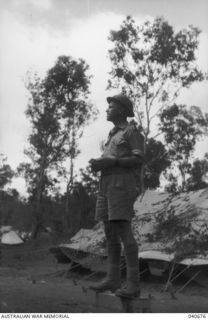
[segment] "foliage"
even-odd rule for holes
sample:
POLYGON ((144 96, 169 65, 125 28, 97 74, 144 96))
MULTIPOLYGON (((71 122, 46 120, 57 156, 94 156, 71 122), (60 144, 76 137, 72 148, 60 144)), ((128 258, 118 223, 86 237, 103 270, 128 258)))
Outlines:
POLYGON ((192 258, 198 254, 206 254, 207 252, 208 230, 208 226, 206 222, 201 223, 199 219, 199 213, 194 206, 190 206, 187 214, 178 214, 175 208, 168 203, 166 210, 158 213, 155 215, 154 232, 148 236, 149 241, 154 242, 160 242, 166 245, 166 249, 165 249, 167 253, 174 253, 177 260, 179 260, 190 257, 192 258))
POLYGON ((74 187, 70 190, 69 194, 68 209, 70 212, 70 217, 67 219, 71 218, 71 223, 69 220, 67 225, 71 225, 71 230, 72 234, 76 232, 81 228, 90 228, 94 225, 95 221, 94 220, 97 194, 99 186, 99 178, 98 173, 91 170, 91 166, 88 165, 85 169, 80 169, 78 174, 74 183, 74 187))
POLYGON ((165 175, 166 180, 169 181, 165 186, 165 188, 164 188, 166 192, 173 194, 175 194, 179 193, 180 189, 178 187, 178 179, 172 172, 168 172, 166 171, 164 175, 165 175))
MULTIPOLYGON (((16 230, 29 233, 33 232, 33 226, 36 220, 36 215, 35 208, 34 204, 27 200, 19 196, 17 189, 9 189, 6 191, 0 191, 0 216, 2 225, 10 225, 16 230)), ((46 227, 50 227, 54 232, 62 232, 58 226, 61 222, 62 227, 62 218, 64 205, 62 200, 61 202, 59 198, 44 197, 41 204, 42 208, 41 209, 43 225, 41 230, 45 231, 46 227)))
POLYGON ((96 109, 88 102, 89 88, 91 76, 87 74, 88 66, 83 59, 77 61, 68 56, 60 56, 53 67, 47 73, 44 79, 41 79, 35 75, 33 76, 29 75, 26 82, 26 86, 30 94, 30 97, 26 114, 31 123, 32 131, 29 137, 29 146, 25 153, 30 158, 30 163, 23 163, 18 167, 18 172, 23 174, 27 182, 30 195, 30 199, 36 203, 36 208, 38 224, 40 224, 43 198, 48 196, 49 192, 56 186, 60 177, 63 172, 70 175, 69 181, 71 182, 74 176, 73 167, 73 162, 79 152, 78 143, 78 139, 82 135, 84 126, 96 115, 96 109), (70 159, 70 172, 64 169, 64 162, 68 156, 70 159))
POLYGON ((20 231, 26 231, 30 230, 32 218, 32 209, 31 205, 27 204, 24 200, 20 198, 17 190, 15 189, 10 189, 6 191, 1 190, 0 193, 0 212, 1 224, 4 225, 10 225, 19 230, 20 231))
MULTIPOLYGON (((173 104, 183 88, 189 88, 193 83, 205 80, 205 74, 198 68, 196 60, 196 54, 199 42, 199 29, 192 26, 176 31, 173 28, 163 17, 158 17, 153 20, 148 20, 138 26, 135 21, 131 16, 127 16, 120 26, 119 30, 111 30, 109 38, 113 46, 109 51, 109 55, 111 63, 110 78, 108 82, 108 89, 112 88, 116 88, 125 93, 131 98, 134 103, 135 118, 144 133, 144 148, 145 154, 150 152, 147 150, 149 137, 157 138, 156 137, 162 133, 159 130, 155 137, 153 137, 151 132, 153 119, 158 121, 158 116, 164 110, 168 110, 169 105, 173 104)), ((143 175, 146 180, 145 185, 152 187, 153 185, 158 186, 158 174, 155 175, 157 181, 154 185, 154 174, 148 182, 150 171, 146 165, 143 171, 143 175)), ((161 171, 168 167, 164 165, 161 171)), ((185 165, 183 162, 183 169, 185 165)))
POLYGON ((32 200, 36 200, 38 196, 38 192, 41 199, 44 194, 46 195, 49 186, 53 185, 53 181, 49 176, 50 170, 56 169, 57 163, 65 158, 65 148, 64 144, 67 138, 66 132, 62 129, 60 121, 61 117, 60 112, 51 96, 46 96, 44 80, 42 80, 35 75, 33 79, 29 78, 27 80, 26 86, 30 94, 28 106, 26 114, 29 119, 31 124, 32 132, 29 137, 29 146, 25 153, 31 161, 27 163, 21 163, 17 170, 19 174, 23 174, 27 182, 28 190, 32 200))
POLYGON ((91 166, 89 165, 84 169, 80 169, 80 179, 82 184, 86 191, 89 196, 94 196, 97 194, 99 186, 99 176, 98 172, 92 171, 91 166))
POLYGON ((110 59, 112 67, 110 73, 111 77, 108 84, 108 88, 118 88, 127 93, 134 101, 136 118, 143 129, 146 139, 150 132, 150 126, 152 121, 159 112, 175 100, 179 94, 182 88, 189 88, 194 82, 203 80, 204 76, 196 64, 196 52, 198 47, 200 30, 192 26, 176 32, 170 24, 161 17, 156 18, 152 21, 148 20, 141 25, 137 25, 132 17, 127 16, 121 25, 119 31, 112 30, 109 38, 113 45, 113 47, 109 52, 110 59))
MULTIPOLYGON (((186 187, 186 178, 189 173, 191 169, 191 161, 197 140, 204 134, 207 134, 208 126, 208 114, 203 115, 202 111, 199 107, 193 106, 189 109, 184 105, 179 105, 173 104, 172 106, 163 110, 160 115, 160 131, 164 134, 164 138, 168 151, 169 157, 172 163, 172 168, 176 165, 180 173, 182 180, 181 191, 184 191, 186 187)), ((173 174, 168 177, 170 181, 172 178, 172 189, 174 185, 176 189, 176 180, 173 174)))
POLYGON ((89 92, 90 81, 92 77, 88 72, 89 67, 83 59, 79 59, 79 61, 75 61, 70 57, 64 56, 60 56, 53 67, 48 72, 45 81, 46 92, 52 96, 57 107, 61 112, 61 117, 65 127, 65 131, 67 131, 67 144, 68 154, 70 158, 70 178, 73 182, 73 166, 74 166, 73 162, 80 151, 78 147, 78 139, 82 136, 84 128, 89 122, 90 120, 94 120, 97 115, 97 109, 89 102, 88 98, 90 91, 89 92))
POLYGON ((2 155, 4 154, 0 154, 0 189, 2 189, 9 183, 10 183, 14 175, 14 173, 9 164, 6 163, 7 158, 2 155))
POLYGON ((160 174, 170 166, 170 162, 168 154, 163 143, 152 138, 150 138, 147 142, 145 157, 146 162, 145 166, 144 177, 144 187, 147 188, 154 189, 160 186, 160 174))
MULTIPOLYGON (((95 210, 96 198, 94 194, 90 196, 87 192, 86 188, 82 185, 82 183, 76 181, 73 188, 69 194, 68 209, 70 213, 71 214, 67 216, 67 222, 69 226, 70 224, 70 236, 76 233, 81 228, 90 228, 94 225, 95 221, 94 220, 95 210), (68 220, 71 219, 71 221, 68 220)), ((66 194, 63 198, 63 201, 65 201, 66 194)))
POLYGON ((83 60, 75 61, 70 57, 62 56, 57 59, 56 65, 47 72, 46 77, 42 80, 36 76, 32 79, 28 76, 26 86, 31 95, 26 114, 30 120, 32 127, 32 133, 29 138, 30 147, 26 152, 33 164, 32 169, 30 164, 24 164, 21 169, 25 171, 26 177, 32 192, 38 184, 35 180, 38 176, 38 171, 40 171, 40 167, 44 168, 44 179, 43 188, 53 185, 54 181, 49 175, 50 170, 58 170, 60 165, 65 159, 68 156, 73 159, 79 154, 78 145, 78 138, 82 135, 84 126, 96 112, 92 107, 87 100, 89 92, 90 77, 84 73, 88 70, 88 66, 83 60))
POLYGON ((62 111, 62 122, 67 133, 67 138, 65 148, 70 161, 69 162, 68 169, 65 163, 59 166, 59 171, 58 169, 59 176, 64 177, 67 183, 66 190, 66 195, 65 218, 63 222, 67 230, 72 222, 72 217, 68 218, 66 217, 68 213, 71 214, 68 209, 69 205, 69 194, 72 190, 74 186, 74 180, 75 176, 74 171, 74 160, 80 152, 78 142, 83 134, 84 127, 89 124, 90 120, 94 120, 97 115, 97 109, 89 102, 88 97, 90 92, 89 89, 91 77, 88 73, 89 66, 81 59, 77 62, 69 57, 62 56, 57 59, 55 66, 49 70, 46 79, 46 89, 52 96, 58 109, 62 111), (66 222, 69 220, 70 224, 66 222))
POLYGON ((208 153, 206 153, 204 159, 199 160, 199 159, 194 160, 194 161, 191 168, 189 172, 190 176, 187 180, 187 190, 190 191, 194 191, 200 189, 202 189, 208 187, 208 153))

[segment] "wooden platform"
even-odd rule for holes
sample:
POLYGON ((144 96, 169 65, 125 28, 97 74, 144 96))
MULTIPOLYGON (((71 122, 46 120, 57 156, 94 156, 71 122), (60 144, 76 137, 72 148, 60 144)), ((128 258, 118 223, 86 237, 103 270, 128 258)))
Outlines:
POLYGON ((113 293, 109 291, 101 292, 94 291, 95 293, 95 306, 98 307, 106 307, 110 309, 118 310, 118 312, 137 313, 151 313, 151 300, 149 297, 145 297, 141 296, 136 298, 118 297, 113 293))

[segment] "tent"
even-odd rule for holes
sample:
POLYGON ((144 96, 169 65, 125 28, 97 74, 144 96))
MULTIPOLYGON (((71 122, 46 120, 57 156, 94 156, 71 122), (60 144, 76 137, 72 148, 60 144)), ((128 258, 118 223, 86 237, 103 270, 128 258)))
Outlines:
POLYGON ((13 245, 20 244, 24 242, 18 235, 15 231, 11 230, 8 232, 3 234, 1 238, 1 243, 4 244, 9 245, 13 245))
MULTIPOLYGON (((139 246, 139 259, 149 262, 155 261, 177 263, 192 266, 208 265, 208 188, 196 191, 175 195, 148 190, 136 200, 134 208, 135 214, 133 221, 133 230, 139 246)), ((98 223, 92 230, 82 229, 67 243, 59 245, 58 249, 72 261, 79 262, 80 264, 93 270, 106 269, 107 252, 106 251, 106 243, 102 224, 98 223)))

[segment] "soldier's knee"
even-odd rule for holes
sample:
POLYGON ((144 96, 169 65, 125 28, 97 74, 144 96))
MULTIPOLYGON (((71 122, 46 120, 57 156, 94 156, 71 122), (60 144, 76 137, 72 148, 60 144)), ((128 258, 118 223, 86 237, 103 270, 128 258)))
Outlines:
POLYGON ((106 221, 104 225, 105 233, 107 240, 115 239, 114 240, 114 241, 119 238, 118 237, 116 230, 114 223, 113 225, 110 221, 106 221))

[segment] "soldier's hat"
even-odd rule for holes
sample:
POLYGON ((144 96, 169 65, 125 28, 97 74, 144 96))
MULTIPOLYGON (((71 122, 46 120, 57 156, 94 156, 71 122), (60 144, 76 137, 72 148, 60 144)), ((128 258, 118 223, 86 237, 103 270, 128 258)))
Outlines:
POLYGON ((107 97, 107 102, 110 103, 111 101, 118 102, 127 109, 128 113, 127 114, 128 117, 134 117, 133 104, 129 98, 122 94, 117 94, 119 95, 115 95, 111 97, 107 97))

